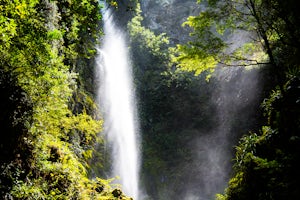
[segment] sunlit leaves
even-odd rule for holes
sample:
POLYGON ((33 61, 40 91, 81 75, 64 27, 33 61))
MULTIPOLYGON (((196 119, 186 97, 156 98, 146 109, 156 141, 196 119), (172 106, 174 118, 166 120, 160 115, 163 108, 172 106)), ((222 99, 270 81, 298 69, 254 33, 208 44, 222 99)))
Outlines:
POLYGON ((3 16, 0 16, 0 36, 1 40, 0 41, 2 45, 7 45, 12 42, 9 40, 17 34, 16 29, 17 24, 16 23, 14 19, 10 19, 3 16))
POLYGON ((139 42, 140 46, 140 48, 147 48, 153 55, 158 56, 167 57, 167 52, 162 51, 164 46, 165 48, 168 43, 169 45, 169 41, 165 34, 163 33, 157 36, 151 30, 146 28, 142 26, 143 17, 141 15, 141 10, 139 5, 138 3, 136 10, 136 16, 132 19, 128 25, 129 31, 131 37, 134 42, 139 42))
POLYGON ((299 154, 295 147, 299 145, 296 135, 299 131, 299 125, 293 120, 298 118, 298 112, 293 112, 299 107, 294 104, 296 97, 296 89, 286 90, 286 84, 293 82, 292 89, 299 86, 299 18, 298 11, 294 6, 297 1, 257 0, 228 0, 223 1, 217 0, 208 0, 205 8, 198 16, 190 17, 185 24, 192 28, 190 43, 179 45, 177 55, 174 60, 181 69, 197 72, 211 69, 214 65, 204 65, 210 61, 215 65, 226 66, 257 66, 264 65, 271 69, 273 84, 278 84, 269 97, 263 101, 262 106, 265 110, 266 126, 262 126, 259 133, 250 133, 242 138, 236 149, 235 174, 230 181, 224 195, 218 195, 216 199, 293 199, 298 197, 299 193, 296 188, 299 182, 293 181, 298 174, 298 168, 293 166, 299 159, 299 154))
MULTIPOLYGON (((196 74, 206 71, 206 70, 212 72, 212 69, 218 65, 227 66, 247 66, 256 65, 267 62, 268 57, 264 53, 261 43, 255 40, 252 41, 248 38, 250 34, 244 36, 244 41, 230 39, 234 36, 244 35, 239 30, 249 31, 254 31, 255 20, 246 6, 246 2, 238 1, 209 1, 204 10, 197 16, 190 16, 183 25, 192 28, 190 42, 184 45, 179 45, 177 58, 174 59, 175 63, 177 62, 179 67, 185 70, 195 69, 196 74), (195 59, 194 62, 190 60, 195 59)), ((252 38, 258 37, 252 32, 252 38)))
POLYGON ((195 73, 195 75, 198 75, 203 72, 207 71, 211 73, 213 72, 215 68, 218 63, 219 58, 215 52, 209 52, 205 51, 206 47, 201 44, 199 45, 195 43, 195 46, 194 44, 190 45, 178 45, 176 50, 177 56, 173 57, 172 61, 175 63, 178 63, 178 65, 181 69, 195 73))
POLYGON ((48 32, 47 35, 48 39, 53 40, 57 40, 62 38, 63 36, 63 35, 62 31, 55 29, 53 30, 48 32))
MULTIPOLYGON (((206 27, 210 28, 211 26, 214 22, 213 18, 208 15, 211 13, 203 12, 202 14, 201 12, 199 16, 192 16, 188 17, 187 21, 183 23, 183 26, 185 26, 187 25, 191 27, 196 31, 199 31, 200 34, 205 34, 202 32, 204 32, 206 27)), ((198 33, 196 32, 192 32, 191 35, 195 35, 198 33)))
POLYGON ((258 139, 258 135, 254 133, 253 133, 248 136, 243 136, 245 137, 241 138, 239 144, 236 148, 236 156, 235 163, 236 161, 235 167, 240 170, 245 166, 245 162, 247 161, 247 157, 256 153, 256 147, 258 139))
POLYGON ((190 16, 187 20, 182 26, 188 26, 194 30, 190 34, 191 40, 188 44, 184 45, 177 45, 177 55, 173 58, 173 62, 178 64, 181 69, 195 72, 195 75, 198 75, 204 71, 213 72, 218 63, 222 60, 224 60, 221 53, 226 46, 226 43, 219 37, 225 32, 225 27, 220 26, 216 29, 211 28, 216 24, 215 18, 217 17, 215 13, 207 12, 203 12, 198 16, 190 16))
POLYGON ((204 52, 199 49, 195 48, 189 48, 185 46, 178 46, 178 51, 180 52, 179 56, 175 57, 173 61, 179 63, 178 65, 184 70, 194 72, 196 76, 205 71, 208 71, 213 72, 215 67, 217 63, 214 57, 208 55, 204 52), (190 53, 193 51, 195 53, 190 53))
POLYGON ((115 1, 112 0, 108 3, 113 7, 118 8, 118 3, 115 1))
POLYGON ((27 14, 28 14, 27 11, 27 5, 23 0, 21 3, 17 4, 16 8, 15 6, 16 12, 16 14, 18 14, 22 20, 23 17, 24 19, 27 14))
MULTIPOLYGON (((93 145, 98 139, 97 134, 101 131, 102 121, 96 120, 83 109, 74 111, 70 105, 70 101, 77 89, 76 83, 78 76, 71 67, 76 66, 79 59, 86 59, 94 53, 91 41, 95 41, 99 32, 98 21, 100 17, 98 2, 93 0, 77 1, 54 1, 20 0, 8 1, 0 0, 0 43, 1 69, 15 77, 17 86, 21 87, 32 103, 32 112, 31 119, 26 121, 27 134, 24 138, 21 134, 17 140, 23 145, 27 145, 30 150, 30 160, 21 161, 14 166, 14 170, 20 170, 20 175, 9 177, 13 184, 10 193, 14 198, 35 199, 98 199, 103 196, 112 197, 110 190, 105 189, 106 193, 97 193, 93 187, 86 186, 95 184, 87 178, 86 172, 87 162, 93 151, 93 145)), ((94 105, 93 101, 83 107, 94 105)))

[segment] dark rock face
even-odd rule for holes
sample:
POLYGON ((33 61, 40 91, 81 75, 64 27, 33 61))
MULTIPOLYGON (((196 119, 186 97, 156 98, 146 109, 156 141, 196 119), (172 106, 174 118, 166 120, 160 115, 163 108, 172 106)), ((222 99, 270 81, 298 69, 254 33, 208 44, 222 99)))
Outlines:
POLYGON ((189 29, 186 27, 182 27, 182 23, 185 22, 188 16, 194 16, 199 14, 200 10, 200 6, 196 2, 196 0, 141 0, 141 7, 143 12, 145 26, 149 28, 158 34, 161 33, 165 33, 169 36, 171 44, 176 44, 184 42, 188 39, 189 33, 189 29))

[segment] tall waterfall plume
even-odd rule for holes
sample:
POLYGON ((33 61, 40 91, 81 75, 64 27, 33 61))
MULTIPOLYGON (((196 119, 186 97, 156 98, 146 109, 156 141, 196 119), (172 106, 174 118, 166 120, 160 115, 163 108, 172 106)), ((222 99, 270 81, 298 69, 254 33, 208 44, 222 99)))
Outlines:
POLYGON ((111 176, 115 177, 119 177, 119 184, 121 184, 122 189, 125 194, 132 197, 136 200, 138 200, 139 192, 138 188, 139 176, 139 152, 137 117, 135 105, 135 99, 131 66, 129 58, 128 48, 126 44, 126 36, 115 24, 113 20, 113 15, 110 9, 106 8, 103 13, 104 29, 104 36, 101 47, 98 48, 97 68, 100 84, 98 94, 101 108, 103 109, 104 127, 104 131, 112 150, 111 154, 112 160, 112 165, 111 176))

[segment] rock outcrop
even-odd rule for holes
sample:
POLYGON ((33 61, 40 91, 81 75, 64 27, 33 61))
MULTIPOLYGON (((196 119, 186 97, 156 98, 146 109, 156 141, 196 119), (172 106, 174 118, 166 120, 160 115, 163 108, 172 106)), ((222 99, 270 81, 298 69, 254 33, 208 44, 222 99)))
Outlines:
POLYGON ((184 0, 186 1, 178 0, 141 0, 141 7, 143 12, 142 13, 144 17, 144 25, 152 30, 157 34, 162 33, 166 33, 169 38, 171 44, 176 44, 184 42, 188 39, 189 35, 189 31, 187 27, 182 27, 182 23, 186 21, 187 17, 199 14, 200 10, 200 6, 196 2, 196 0, 184 0))

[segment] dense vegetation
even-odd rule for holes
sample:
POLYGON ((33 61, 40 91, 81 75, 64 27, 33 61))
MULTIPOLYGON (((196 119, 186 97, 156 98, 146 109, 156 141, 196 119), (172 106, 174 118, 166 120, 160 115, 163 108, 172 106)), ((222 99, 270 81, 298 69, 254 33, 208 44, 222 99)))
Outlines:
POLYGON ((88 77, 92 77, 93 67, 91 63, 95 54, 95 43, 100 35, 99 21, 101 17, 98 1, 92 0, 80 1, 16 0, 0 0, 0 73, 1 109, 0 120, 1 128, 0 149, 1 153, 0 162, 0 199, 114 199, 123 196, 119 189, 113 190, 108 181, 97 178, 92 180, 87 177, 88 161, 92 154, 94 144, 98 139, 97 135, 101 130, 102 121, 94 113, 96 106, 90 93, 93 89, 88 77))
MULTIPOLYGON (((167 34, 155 35, 151 30, 146 28, 139 10, 136 15, 129 24, 129 28, 139 103, 139 109, 143 146, 143 155, 142 176, 149 198, 158 199, 182 199, 186 197, 185 192, 198 190, 193 184, 189 185, 186 180, 197 180, 200 192, 206 183, 201 183, 206 175, 197 174, 197 168, 205 167, 205 164, 196 163, 193 158, 196 154, 194 140, 198 138, 206 139, 204 135, 213 135, 213 128, 219 125, 220 120, 225 124, 230 122, 230 130, 222 129, 228 140, 235 140, 238 144, 236 137, 242 137, 236 149, 233 175, 224 194, 218 194, 217 199, 292 199, 299 195, 296 188, 299 178, 297 170, 299 158, 299 58, 299 19, 293 6, 295 2, 291 1, 264 1, 248 0, 246 1, 203 1, 204 6, 199 16, 191 16, 184 25, 192 28, 190 42, 170 49, 167 34), (219 73, 220 68, 231 68, 236 75, 228 81, 218 79, 214 72, 219 73), (262 90, 251 97, 251 89, 239 85, 241 77, 250 81, 261 80, 253 83, 253 87, 258 87, 262 90), (231 112, 222 119, 217 118, 219 108, 225 108, 231 112), (224 88, 230 96, 219 96, 215 94, 224 92, 224 88), (184 71, 190 71, 196 74, 195 78, 184 71), (256 100, 249 104, 249 97, 256 100), (240 99, 234 99, 234 95, 239 95, 240 99), (225 100, 221 103, 217 99, 218 98, 225 100), (242 35, 242 40, 235 39, 242 35), (252 75, 259 71, 259 75, 252 75), (174 68, 175 63, 179 68, 174 68)), ((225 166, 231 160, 223 160, 225 166)), ((202 161, 206 161, 204 156, 202 161)))
MULTIPOLYGON (((212 169, 203 149, 201 156, 203 163, 198 162, 196 147, 208 145, 224 156, 219 161, 230 170, 231 165, 228 154, 234 156, 232 177, 223 177, 230 181, 224 193, 216 196, 217 200, 296 199, 299 195, 299 148, 300 144, 299 71, 300 18, 297 14, 297 0, 197 0, 204 5, 199 16, 191 16, 184 25, 192 28, 190 42, 171 48, 166 34, 157 35, 143 24, 142 12, 136 0, 111 0, 108 4, 115 9, 119 25, 124 28, 128 20, 128 29, 138 97, 142 145, 142 183, 150 199, 185 199, 188 191, 197 195, 211 180, 205 178, 206 174, 200 174, 198 168, 207 168, 208 175, 212 169), (262 90, 251 98, 251 90, 256 87, 255 83, 249 88, 239 84, 248 76, 250 82, 254 73, 262 90), (216 75, 223 68, 232 68, 235 74, 230 77, 221 78, 216 75), (229 145, 225 153, 217 145, 228 140, 237 145, 234 153, 229 145), (234 43, 237 34, 245 36, 242 42, 234 43), (221 134, 213 140, 216 135, 216 126, 221 134), (186 180, 195 180, 197 187, 186 180), (226 108, 228 112, 220 114, 226 108)), ((99 178, 89 179, 88 174, 93 154, 93 173, 98 174, 104 173, 100 167, 110 168, 109 163, 103 163, 101 152, 95 153, 94 144, 104 142, 97 135, 101 130, 102 125, 93 96, 93 68, 96 51, 94 47, 101 35, 100 6, 96 0, 13 0, 0 0, 0 90, 1 94, 0 111, 0 199, 126 199, 120 190, 111 186, 110 181, 99 178)), ((213 191, 222 191, 219 185, 215 187, 213 191)))
MULTIPOLYGON (((145 27, 141 11, 137 8, 137 14, 128 25, 130 36, 136 80, 136 84, 139 102, 139 110, 142 138, 142 179, 150 199, 185 199, 189 191, 207 198, 210 192, 215 190, 196 188, 195 186, 205 188, 211 180, 206 180, 204 171, 209 169, 210 164, 214 165, 209 157, 209 149, 217 151, 223 155, 222 151, 226 151, 226 157, 221 158, 223 165, 231 165, 227 155, 232 153, 230 146, 224 149, 223 143, 227 140, 232 144, 237 140, 237 136, 248 130, 253 129, 257 130, 259 126, 258 120, 260 115, 259 102, 263 96, 258 92, 255 97, 251 96, 254 85, 246 89, 245 82, 259 72, 256 70, 248 71, 241 68, 234 70, 232 78, 220 78, 213 76, 208 83, 206 80, 207 72, 196 77, 191 73, 176 69, 171 61, 174 50, 169 48, 169 41, 166 34, 157 35, 152 31, 145 27), (199 147, 202 154, 199 163, 199 147)), ((260 71, 261 75, 255 75, 258 80, 264 73, 260 71)), ((216 183, 217 186, 224 184, 216 183)))
POLYGON ((296 199, 299 195, 299 148, 300 143, 299 136, 300 127, 299 88, 300 81, 299 76, 300 65, 299 54, 299 42, 300 19, 294 6, 296 2, 292 0, 286 1, 276 0, 217 1, 205 1, 207 9, 198 16, 189 18, 186 24, 193 28, 192 34, 193 38, 189 44, 178 46, 179 54, 176 59, 182 68, 199 72, 207 70, 213 70, 217 64, 225 66, 235 66, 266 65, 270 70, 273 77, 273 91, 262 103, 267 121, 261 128, 259 132, 248 134, 241 138, 240 142, 236 149, 236 156, 234 164, 235 173, 223 195, 217 195, 217 199, 291 199, 296 199), (231 44, 226 43, 228 36, 228 32, 236 33, 239 31, 248 32, 252 39, 235 48, 230 48, 231 44))

